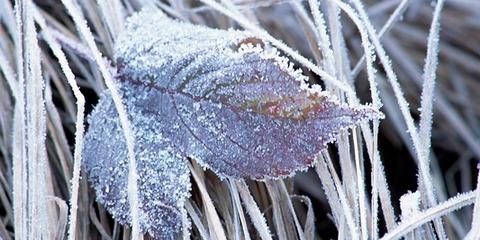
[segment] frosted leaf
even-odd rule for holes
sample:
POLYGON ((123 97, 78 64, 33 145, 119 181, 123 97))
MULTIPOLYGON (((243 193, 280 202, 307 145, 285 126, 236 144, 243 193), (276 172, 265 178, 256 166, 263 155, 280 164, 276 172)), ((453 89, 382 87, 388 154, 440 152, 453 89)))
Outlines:
MULTIPOLYGON (((220 177, 263 179, 288 176, 311 165, 314 155, 335 139, 340 130, 350 127, 362 121, 382 117, 381 113, 367 106, 352 107, 341 105, 318 87, 310 88, 305 84, 306 78, 273 48, 269 48, 261 39, 248 32, 242 31, 213 29, 172 20, 161 13, 148 10, 133 15, 127 23, 126 30, 118 40, 115 51, 118 67, 117 79, 121 86, 121 93, 135 132, 138 163, 140 211, 140 224, 143 230, 164 239, 180 229, 183 204, 189 193, 188 168, 184 161, 189 156, 213 171, 220 177)), ((90 127, 86 137, 85 152, 85 165, 96 190, 99 201, 121 222, 129 222, 127 194, 127 161, 124 139, 110 95, 106 93, 101 99, 90 119, 90 127)))
MULTIPOLYGON (((189 196, 190 187, 189 172, 188 168, 184 161, 182 156, 171 147, 168 139, 163 137, 160 129, 161 123, 155 120, 154 116, 143 113, 127 104, 134 131, 136 142, 135 152, 137 161, 139 212, 139 223, 143 231, 147 232, 155 238, 164 239, 174 239, 175 234, 181 229, 182 211, 184 211, 184 202, 189 196)), ((86 135, 84 151, 84 164, 97 195, 97 199, 114 217, 118 221, 124 225, 131 222, 127 190, 128 186, 128 163, 126 143, 115 106, 110 95, 107 91, 89 118, 90 127, 86 135)))

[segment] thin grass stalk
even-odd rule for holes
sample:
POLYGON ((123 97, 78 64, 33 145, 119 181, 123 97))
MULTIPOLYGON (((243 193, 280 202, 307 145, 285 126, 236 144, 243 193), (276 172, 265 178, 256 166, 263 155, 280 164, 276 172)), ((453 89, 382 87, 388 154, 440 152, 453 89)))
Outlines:
MULTIPOLYGON (((330 1, 327 1, 327 9, 329 21, 330 32, 330 36, 332 40, 332 46, 334 54, 335 64, 337 75, 341 81, 349 84, 353 87, 352 80, 351 82, 348 54, 347 50, 341 29, 342 25, 339 14, 340 12, 338 7, 330 1)), ((349 190, 347 193, 352 196, 352 200, 355 207, 354 208, 355 216, 359 216, 358 209, 358 197, 355 178, 355 171, 350 158, 350 144, 347 137, 343 135, 337 142, 339 149, 342 149, 339 151, 343 180, 343 185, 349 190)), ((355 91, 353 94, 349 94, 347 100, 354 105, 359 103, 355 91)), ((342 225, 339 229, 339 237, 342 237, 342 225)), ((369 48, 364 44, 364 49, 369 48)), ((345 97, 340 96, 342 101, 345 97)))
POLYGON ((64 234, 66 229, 67 223, 68 211, 68 207, 64 200, 60 198, 52 196, 48 196, 47 199, 49 201, 53 201, 57 206, 59 210, 59 217, 58 219, 56 231, 54 235, 53 234, 53 239, 62 240, 64 239, 64 234))
MULTIPOLYGON (((356 225, 360 225, 360 220, 359 205, 358 198, 359 200, 356 175, 355 164, 354 159, 352 159, 350 139, 349 138, 348 131, 342 131, 339 136, 336 143, 339 150, 338 153, 339 158, 342 184, 341 186, 345 193, 351 207, 356 225)), ((332 166, 329 170, 331 172, 335 171, 332 166)))
POLYGON ((289 210, 291 214, 294 221, 298 236, 300 240, 305 240, 305 234, 303 230, 299 221, 292 203, 290 195, 288 192, 284 182, 283 181, 279 181, 279 192, 284 195, 284 196, 286 199, 286 203, 289 210))
MULTIPOLYGON (((334 53, 335 65, 340 80, 348 84, 353 88, 354 88, 353 82, 351 77, 350 62, 348 50, 343 34, 342 30, 343 26, 341 19, 340 13, 340 9, 336 5, 329 1, 327 1, 328 21, 329 25, 329 29, 333 52, 334 53)), ((351 101, 357 101, 356 97, 349 99, 351 101)), ((342 100, 344 98, 342 95, 342 100)), ((356 93, 353 94, 356 95, 356 93)))
POLYGON ((345 193, 343 189, 343 186, 335 170, 332 162, 327 152, 322 151, 321 158, 324 162, 319 164, 326 164, 331 175, 337 191, 340 201, 347 225, 349 229, 350 233, 350 238, 355 239, 360 239, 360 234, 358 230, 358 226, 355 223, 353 215, 351 206, 349 206, 347 198, 345 193))
MULTIPOLYGON (((434 103, 436 107, 440 112, 447 120, 454 129, 459 133, 462 138, 467 139, 466 142, 471 148, 474 153, 478 140, 473 140, 472 131, 467 130, 466 125, 459 115, 454 109, 447 101, 443 95, 441 91, 435 91, 435 99, 434 103)), ((385 41, 387 47, 395 44, 395 48, 389 47, 389 51, 398 59, 403 59, 403 61, 400 61, 400 66, 404 68, 408 76, 419 86, 421 86, 422 77, 419 69, 411 63, 412 59, 402 51, 403 49, 394 39, 386 38, 385 41)))
POLYGON ((69 146, 66 138, 65 133, 62 128, 62 122, 60 114, 56 108, 53 102, 52 97, 47 95, 46 100, 46 104, 47 116, 49 120, 47 124, 48 131, 58 157, 59 167, 65 172, 62 172, 64 182, 66 183, 70 180, 71 176, 70 172, 72 167, 70 163, 73 163, 73 158, 68 150, 69 150, 69 146))
POLYGON ((311 201, 308 197, 304 196, 294 196, 300 199, 300 201, 304 203, 307 207, 307 211, 304 228, 305 235, 305 239, 308 240, 314 240, 315 238, 315 219, 312 202, 311 201))
MULTIPOLYGON (((0 17, 2 21, 5 25, 9 34, 14 38, 14 39, 18 37, 18 30, 17 26, 18 22, 16 20, 16 15, 11 4, 11 1, 7 0, 1 0, 0 3, 0 17)), ((16 4, 19 1, 15 1, 16 4)))
MULTIPOLYGON (((42 59, 42 65, 45 71, 43 71, 49 82, 47 87, 52 87, 56 89, 55 94, 58 94, 59 101, 64 102, 65 113, 65 119, 70 119, 72 120, 76 118, 76 110, 75 103, 72 99, 70 93, 67 88, 68 85, 64 83, 60 76, 63 74, 62 71, 55 67, 57 61, 49 56, 42 59)), ((67 142, 67 147, 64 149, 65 155, 71 155, 68 144, 67 142)), ((42 39, 41 33, 39 33, 39 39, 42 39)), ((44 54, 49 52, 42 49, 44 54)), ((73 156, 71 156, 71 161, 73 164, 73 156)))
POLYGON ((371 224, 371 230, 370 239, 374 240, 378 239, 378 188, 379 160, 373 152, 377 149, 378 141, 378 135, 379 121, 374 119, 373 124, 373 140, 371 149, 369 155, 372 159, 372 173, 371 182, 372 186, 371 207, 371 213, 372 217, 371 224))
MULTIPOLYGON (((424 81, 421 100, 421 109, 419 131, 420 147, 419 151, 423 151, 423 155, 425 158, 425 171, 429 173, 430 171, 430 158, 431 136, 433 109, 433 96, 436 77, 436 70, 438 63, 440 17, 444 2, 443 0, 439 0, 436 5, 432 21, 428 39, 427 52, 424 69, 424 81)), ((440 239, 447 239, 446 233, 443 226, 443 223, 439 217, 434 223, 436 229, 440 239)), ((432 193, 427 194, 429 202, 429 206, 435 206, 437 203, 435 189, 427 189, 427 192, 431 191, 432 193)), ((428 188, 434 186, 424 186, 428 188)))
MULTIPOLYGON (((381 102, 377 88, 377 84, 375 80, 375 74, 376 70, 373 66, 373 62, 375 58, 375 53, 370 43, 367 31, 364 24, 356 15, 353 10, 347 5, 340 2, 336 0, 329 0, 338 5, 343 11, 347 13, 350 18, 354 23, 360 33, 361 38, 362 42, 362 46, 364 50, 367 64, 367 77, 370 85, 370 89, 373 107, 377 108, 381 108, 381 102)), ((348 96, 351 98, 354 98, 354 94, 348 96)))
POLYGON ((212 200, 209 195, 206 187, 202 179, 197 172, 189 162, 188 163, 193 178, 197 184, 198 188, 200 191, 202 199, 203 200, 206 212, 206 216, 209 223, 210 229, 213 234, 212 239, 220 240, 227 239, 219 217, 215 208, 212 200))
POLYGON ((15 17, 18 34, 14 35, 14 41, 16 49, 16 61, 18 89, 14 113, 14 118, 13 147, 13 192, 14 199, 13 203, 14 207, 14 217, 15 239, 27 239, 27 221, 26 206, 27 202, 26 189, 27 185, 26 180, 26 166, 25 135, 25 97, 24 86, 25 82, 24 61, 24 43, 22 39, 26 31, 22 23, 24 22, 24 13, 21 0, 17 0, 15 3, 15 17))
POLYGON ((361 233, 362 239, 368 239, 367 215, 366 197, 365 186, 362 168, 363 162, 361 162, 359 152, 359 148, 358 137, 357 132, 355 128, 352 129, 353 134, 352 135, 353 139, 354 151, 355 163, 356 169, 357 181, 359 200, 360 215, 360 219, 361 233))
POLYGON ((17 56, 17 75, 20 83, 15 113, 19 114, 21 125, 15 124, 13 154, 18 158, 14 160, 14 198, 19 201, 14 203, 15 227, 19 227, 15 234, 22 239, 31 239, 44 237, 49 238, 49 231, 46 227, 48 219, 46 208, 45 190, 44 185, 45 177, 44 173, 46 164, 45 142, 45 119, 43 99, 43 79, 40 73, 40 52, 37 43, 36 31, 34 27, 30 1, 17 1, 15 6, 18 34, 14 36, 17 56))
MULTIPOLYGON (((385 220, 387 224, 387 229, 391 229, 395 224, 393 209, 391 204, 390 197, 383 170, 379 170, 379 154, 376 148, 376 143, 375 146, 369 150, 369 155, 373 166, 372 175, 372 239, 376 239, 378 234, 377 205, 378 192, 377 175, 381 183, 381 191, 382 195, 381 199, 383 204, 382 205, 384 212, 385 220), (372 153, 373 150, 376 153, 372 153), (382 176, 378 176, 379 173, 382 176)), ((383 33, 389 29, 395 19, 399 18, 399 17, 403 11, 408 0, 403 0, 399 7, 395 11, 390 17, 389 19, 382 29, 383 33)), ((364 130, 364 135, 367 134, 365 137, 367 142, 372 142, 371 131, 365 126, 367 125, 362 125, 362 129, 364 130)), ((365 58, 365 53, 361 58, 360 62, 356 66, 357 70, 364 64, 365 58)), ((374 121, 374 129, 376 127, 373 132, 378 132, 378 121, 374 121), (375 122, 377 123, 375 126, 375 122)), ((355 71, 354 69, 351 77, 355 79, 355 71)), ((376 134, 374 134, 374 141, 376 142, 377 140, 376 134)), ((367 143, 367 147, 369 146, 367 143)))
POLYGON ((431 142, 432 121, 433 111, 433 96, 436 79, 436 70, 438 63, 440 16, 444 2, 443 0, 439 0, 436 5, 428 39, 427 52, 424 69, 424 78, 422 92, 421 111, 419 129, 419 136, 423 143, 423 151, 425 156, 428 156, 430 152, 431 142))
MULTIPOLYGON (((101 42, 104 47, 104 52, 102 53, 106 56, 111 58, 113 55, 113 41, 109 33, 108 28, 108 24, 106 24, 101 16, 99 16, 99 9, 98 4, 95 3, 95 0, 81 0, 83 1, 73 0, 77 3, 80 10, 79 11, 85 19, 89 24, 89 25, 93 30, 96 34, 97 39, 101 42)), ((110 0, 103 0, 108 1, 110 0)), ((112 13, 109 14, 112 15, 112 13)))
POLYGON ((240 218, 240 222, 242 227, 243 235, 245 240, 251 240, 250 235, 248 231, 248 227, 243 211, 238 190, 234 179, 229 179, 229 187, 231 191, 232 199, 234 203, 234 211, 238 213, 238 217, 234 217, 236 218, 240 218))
POLYGON ((333 52, 331 48, 330 39, 327 32, 325 21, 323 15, 320 11, 320 6, 318 0, 308 0, 317 30, 317 33, 319 37, 317 44, 321 51, 324 61, 323 67, 327 73, 333 76, 336 76, 335 64, 333 52))
MULTIPOLYGON (((17 102, 15 106, 13 128, 14 126, 13 137, 13 205, 14 217, 15 239, 22 239, 22 237, 26 237, 26 233, 24 230, 26 226, 25 206, 24 195, 24 170, 22 158, 23 152, 23 128, 21 127, 24 123, 22 119, 23 112, 21 107, 19 105, 21 100, 17 98, 17 102)), ((19 93, 22 93, 22 90, 19 90, 19 93)))
MULTIPOLYGON (((399 21, 402 17, 403 14, 408 7, 411 0, 402 0, 402 2, 396 7, 394 11, 390 16, 385 24, 383 25, 378 34, 378 38, 381 40, 385 33, 389 32, 395 23, 399 21)), ((364 66, 366 60, 365 55, 361 55, 363 56, 358 61, 352 71, 352 78, 355 79, 360 72, 364 66)))
MULTIPOLYGON (((380 154, 378 150, 378 121, 374 120, 373 125, 373 135, 367 124, 362 124, 361 127, 365 142, 373 144, 366 144, 367 150, 371 163, 373 167, 373 172, 372 181, 372 202, 374 202, 374 196, 378 194, 380 201, 384 218, 386 225, 387 230, 393 229, 396 225, 394 209, 391 201, 391 197, 382 163, 380 160, 380 154)), ((378 219, 377 217, 378 213, 374 214, 377 210, 372 210, 372 218, 374 217, 378 219)), ((371 220, 375 222, 378 224, 378 220, 373 219, 371 220)), ((372 203, 372 208, 376 204, 372 203)), ((375 224, 372 224, 372 227, 375 227, 375 224)))
POLYGON ((191 232, 190 232, 192 228, 190 219, 188 217, 188 213, 186 209, 182 209, 181 213, 182 215, 182 238, 183 240, 187 240, 191 239, 191 232))
MULTIPOLYGON (((60 166, 56 166, 57 158, 53 157, 48 159, 50 164, 46 164, 45 171, 45 176, 44 180, 45 192, 44 192, 46 199, 47 204, 46 206, 47 214, 50 223, 47 226, 49 229, 52 238, 56 237, 55 235, 58 231, 58 225, 63 224, 59 221, 64 221, 61 210, 61 206, 65 204, 65 201, 58 199, 64 202, 60 206, 56 202, 51 199, 55 197, 55 190, 63 187, 68 180, 67 178, 61 177, 54 173, 56 168, 60 166)), ((46 135, 60 135, 58 129, 52 127, 51 120, 50 116, 52 116, 51 112, 53 107, 56 111, 52 99, 52 93, 50 84, 46 83, 44 92, 45 110, 45 116, 49 121, 46 122, 46 135)), ((53 77, 49 73, 48 64, 43 64, 46 80, 49 82, 53 77)), ((68 207, 64 207, 67 213, 64 218, 67 219, 68 211, 68 207)), ((47 151, 50 146, 47 139, 46 143, 47 151)))
POLYGON ((102 13, 101 16, 108 30, 109 35, 114 43, 118 36, 124 29, 124 10, 122 5, 119 0, 96 0, 97 3, 102 13))
POLYGON ((107 231, 103 226, 98 218, 94 208, 90 208, 89 212, 89 216, 92 224, 100 234, 100 236, 106 240, 112 240, 112 239, 107 231))
POLYGON ((186 201, 185 203, 185 207, 188 214, 192 220, 196 228, 200 235, 201 239, 210 239, 208 232, 202 222, 200 218, 196 212, 190 201, 186 201))
POLYGON ((472 218, 471 230, 470 230, 465 238, 467 240, 471 240, 480 239, 480 171, 479 171, 477 176, 477 180, 476 193, 474 206, 472 218))
POLYGON ((271 240, 272 236, 269 228, 266 222, 265 217, 259 208, 257 204, 251 194, 247 186, 243 180, 239 180, 236 184, 241 198, 248 213, 254 226, 259 234, 262 240, 271 240))
POLYGON ((46 192, 45 184, 46 178, 45 172, 46 168, 46 148, 45 144, 46 134, 46 120, 44 90, 44 80, 42 75, 41 64, 40 49, 38 45, 36 29, 34 23, 33 3, 28 0, 22 3, 22 10, 25 14, 23 24, 25 32, 24 41, 25 80, 26 98, 26 135, 27 139, 25 148, 27 148, 27 158, 25 159, 27 166, 27 197, 28 199, 27 212, 29 235, 29 239, 51 238, 48 226, 49 220, 47 211, 46 192))
POLYGON ((2 51, 2 49, 0 49, 0 69, 7 82, 8 85, 11 90, 14 99, 18 99, 18 85, 15 79, 15 75, 14 71, 12 67, 6 58, 7 54, 2 51))
POLYGON ((394 230, 387 233, 380 240, 386 240, 397 239, 407 234, 418 227, 422 225, 431 221, 436 218, 439 218, 451 212, 474 203, 476 196, 476 191, 470 191, 472 192, 462 193, 452 198, 433 207, 427 209, 423 211, 419 214, 410 218, 406 221, 402 221, 394 230))
POLYGON ((289 237, 289 233, 291 232, 286 229, 290 229, 285 221, 284 222, 282 211, 280 204, 280 198, 277 187, 274 182, 270 180, 265 182, 269 195, 271 198, 271 206, 273 214, 273 220, 276 231, 276 236, 280 239, 287 239, 295 237, 293 236, 289 237))
POLYGON ((292 7, 295 12, 297 17, 300 21, 299 25, 302 27, 304 33, 309 45, 311 52, 316 63, 319 65, 322 63, 322 59, 320 50, 317 43, 320 39, 316 30, 316 26, 310 17, 308 13, 304 7, 300 2, 294 1, 290 3, 292 7))
POLYGON ((328 169, 327 165, 319 153, 315 158, 314 164, 316 173, 319 178, 321 183, 328 203, 332 212, 334 222, 340 234, 342 229, 345 222, 339 197, 335 187, 335 184, 333 178, 328 169))
MULTIPOLYGON (((58 30, 54 28, 50 28, 50 32, 53 37, 57 41, 63 46, 70 51, 75 54, 71 56, 78 56, 91 62, 95 62, 95 60, 92 56, 91 50, 87 46, 80 42, 81 40, 75 38, 71 36, 69 32, 63 32, 58 30)), ((90 78, 95 79, 90 72, 87 70, 81 72, 86 75, 84 76, 92 77, 90 78)), ((50 20, 46 17, 49 17, 44 13, 42 14, 46 20, 50 20)), ((49 24, 53 26, 53 21, 49 21, 49 24)), ((95 82, 92 82, 92 85, 95 86, 95 82)), ((82 66, 82 63, 77 65, 82 66)))
POLYGON ((71 180, 71 192, 70 207, 69 222, 68 235, 72 237, 75 235, 76 231, 77 219, 78 197, 80 169, 82 155, 84 132, 84 121, 85 99, 76 82, 75 76, 69 66, 68 61, 59 44, 55 41, 51 35, 43 17, 37 11, 35 15, 37 22, 42 29, 45 40, 55 56, 57 58, 77 101, 76 127, 75 136, 74 159, 73 176, 71 180))

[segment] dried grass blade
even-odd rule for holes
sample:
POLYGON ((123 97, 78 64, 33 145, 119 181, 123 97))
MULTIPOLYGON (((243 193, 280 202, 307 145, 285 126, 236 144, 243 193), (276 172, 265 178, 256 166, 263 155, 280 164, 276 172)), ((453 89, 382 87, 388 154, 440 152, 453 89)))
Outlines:
POLYGON ((406 221, 402 222, 392 231, 390 231, 381 238, 381 240, 397 239, 403 236, 418 227, 433 220, 433 219, 441 217, 451 212, 459 209, 470 204, 474 203, 476 196, 476 191, 470 191, 472 192, 463 193, 451 198, 448 200, 426 210, 415 216, 410 218, 406 221))
POLYGON ((202 199, 203 200, 206 212, 206 216, 209 223, 210 229, 213 234, 212 239, 220 240, 227 239, 219 217, 215 208, 212 200, 203 181, 193 166, 188 162, 189 167, 191 171, 190 171, 200 191, 202 199))
POLYGON ((257 230, 262 240, 271 240, 272 238, 270 230, 266 222, 265 217, 260 210, 257 204, 251 194, 246 184, 243 180, 239 180, 236 184, 241 198, 254 226, 257 230))
POLYGON ((238 189, 235 183, 235 180, 231 179, 229 179, 229 186, 232 197, 232 199, 234 202, 235 209, 233 210, 238 213, 240 220, 244 237, 244 239, 249 240, 251 239, 248 231, 248 227, 243 211, 242 205, 241 203, 239 194, 238 189))
POLYGON ((71 182, 71 195, 70 206, 69 225, 68 234, 72 240, 74 238, 76 230, 78 200, 78 196, 80 172, 84 134, 84 121, 85 99, 76 82, 75 76, 70 68, 68 61, 59 44, 55 41, 50 33, 45 21, 38 11, 36 11, 36 20, 43 30, 44 37, 48 45, 51 49, 53 53, 57 58, 77 101, 76 128, 75 136, 74 159, 73 176, 71 182))
POLYGON ((210 237, 207 230, 206 229, 197 213, 189 200, 185 202, 185 207, 188 214, 192 220, 200 235, 202 239, 210 239, 210 237))

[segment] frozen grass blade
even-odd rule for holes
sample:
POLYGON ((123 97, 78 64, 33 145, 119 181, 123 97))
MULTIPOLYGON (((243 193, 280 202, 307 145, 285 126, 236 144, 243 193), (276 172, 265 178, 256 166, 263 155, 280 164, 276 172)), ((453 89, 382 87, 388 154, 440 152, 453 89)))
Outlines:
POLYGON ((231 179, 229 179, 229 184, 230 190, 235 207, 235 211, 238 212, 243 232, 243 235, 246 240, 251 240, 250 235, 248 231, 248 228, 246 220, 243 212, 243 208, 241 204, 239 193, 237 187, 235 183, 235 180, 231 179))
POLYGON ((20 230, 16 235, 20 239, 50 238, 50 232, 47 226, 49 217, 47 211, 45 180, 46 158, 45 138, 46 134, 44 97, 43 93, 44 85, 44 80, 41 74, 40 61, 40 50, 37 41, 37 35, 33 20, 32 5, 31 1, 16 1, 16 14, 18 33, 15 39, 17 48, 17 66, 19 83, 15 113, 21 122, 21 125, 15 124, 14 131, 14 141, 13 152, 18 158, 14 160, 14 173, 15 185, 14 203, 15 225, 20 230))
POLYGON ((293 220, 297 231, 298 236, 300 240, 304 240, 305 238, 305 233, 304 233, 300 223, 297 216, 294 208, 292 203, 290 194, 288 192, 284 182, 280 180, 279 185, 279 190, 282 195, 283 193, 284 198, 286 198, 286 202, 288 209, 292 215, 293 220))
POLYGON ((380 162, 377 156, 373 151, 377 150, 379 121, 374 121, 373 126, 373 140, 372 144, 371 151, 369 155, 372 160, 372 191, 371 208, 372 214, 371 212, 372 218, 371 223, 371 239, 375 240, 378 239, 378 192, 379 174, 380 162))
POLYGON ((199 215, 198 215, 196 211, 192 205, 190 201, 186 201, 185 206, 186 210, 188 213, 194 224, 202 239, 210 239, 208 232, 202 222, 199 215))
POLYGON ((313 206, 311 201, 308 197, 304 196, 293 196, 297 198, 298 198, 301 202, 305 204, 307 208, 307 210, 304 228, 305 235, 305 239, 308 240, 314 240, 315 238, 315 218, 313 210, 313 206))
MULTIPOLYGON (((265 182, 269 195, 271 198, 271 205, 273 218, 273 222, 275 227, 276 235, 279 239, 284 239, 295 238, 295 233, 292 232, 293 228, 289 222, 284 220, 281 203, 282 204, 279 192, 275 182, 271 181, 265 182)), ((289 219, 287 216, 285 218, 289 219)))
POLYGON ((436 70, 438 63, 439 42, 440 20, 440 16, 444 2, 443 0, 437 1, 429 34, 427 48, 427 52, 424 69, 422 95, 421 100, 421 111, 419 127, 419 136, 423 145, 422 149, 424 156, 429 156, 430 152, 433 111, 433 97, 436 78, 436 70))
POLYGON ((68 234, 71 239, 75 239, 77 217, 78 199, 78 195, 80 172, 80 168, 82 155, 81 154, 83 146, 84 128, 84 119, 85 99, 78 86, 76 83, 75 77, 69 66, 68 61, 60 46, 52 37, 43 17, 42 17, 37 10, 35 16, 37 22, 43 30, 43 33, 45 40, 58 60, 77 101, 77 106, 76 129, 75 138, 74 159, 73 176, 71 182, 71 195, 70 206, 69 225, 68 234))
MULTIPOLYGON (((433 96, 436 79, 436 70, 438 63, 440 16, 444 2, 443 0, 438 0, 435 9, 428 38, 427 53, 424 70, 424 79, 421 100, 421 111, 419 129, 420 149, 417 151, 423 151, 424 158, 419 161, 425 161, 424 165, 426 169, 424 169, 425 174, 429 174, 430 170, 430 158, 431 136, 433 108, 433 96)), ((426 185, 427 195, 429 202, 429 206, 435 206, 437 202, 435 191, 432 186, 426 185)), ((434 223, 440 239, 447 239, 447 237, 441 219, 437 219, 434 223)), ((430 178, 430 175, 423 177, 430 178)))
POLYGON ((236 184, 241 198, 254 226, 257 230, 262 240, 271 240, 272 238, 270 230, 266 222, 265 217, 258 207, 247 186, 243 180, 239 180, 236 184))
POLYGON ((375 73, 376 71, 373 66, 373 62, 375 58, 375 53, 370 43, 366 27, 364 23, 359 19, 353 9, 348 5, 343 3, 336 0, 330 0, 334 3, 340 8, 347 13, 350 18, 354 22, 360 33, 362 41, 362 46, 364 50, 366 59, 368 80, 370 85, 370 89, 373 107, 377 109, 381 107, 381 102, 377 88, 377 84, 375 80, 375 73))
MULTIPOLYGON (((6 0, 2 0, 1 2, 0 0, 0 19, 5 25, 10 35, 15 38, 19 36, 16 36, 19 34, 16 23, 16 17, 10 1, 6 0)), ((18 1, 14 2, 17 3, 18 1)))
POLYGON ((335 64, 333 52, 331 48, 330 39, 327 33, 325 22, 323 15, 320 11, 320 6, 318 0, 308 0, 315 23, 319 37, 317 45, 321 50, 324 59, 323 68, 327 70, 325 71, 332 76, 336 76, 335 64))
POLYGON ((117 38, 118 34, 122 32, 124 28, 124 15, 123 8, 119 0, 97 0, 97 4, 98 4, 102 12, 101 16, 103 17, 104 22, 108 28, 108 32, 114 43, 117 38))
POLYGON ((359 199, 360 217, 360 222, 362 239, 368 239, 367 215, 368 210, 366 204, 366 199, 365 186, 362 167, 363 163, 360 159, 358 137, 356 129, 354 127, 352 136, 353 138, 354 153, 355 161, 355 166, 357 178, 358 190, 359 199))
MULTIPOLYGON (((381 39, 384 35, 386 33, 393 27, 393 25, 401 19, 411 0, 402 0, 402 1, 397 7, 393 13, 390 16, 386 23, 385 23, 381 29, 378 34, 379 39, 381 39)), ((352 78, 356 78, 356 77, 360 72, 364 66, 366 60, 365 55, 363 55, 352 70, 352 78)))
POLYGON ((7 54, 3 53, 2 49, 0 49, 0 68, 2 72, 2 73, 7 81, 8 85, 10 88, 13 95, 14 99, 18 99, 19 98, 15 95, 18 93, 18 85, 15 79, 15 74, 12 68, 12 67, 6 58, 7 54))
POLYGON ((24 16, 25 14, 21 5, 24 2, 16 1, 15 4, 15 15, 17 30, 14 40, 16 45, 16 59, 17 75, 18 87, 16 95, 16 100, 14 113, 13 134, 13 144, 12 148, 13 158, 13 190, 14 202, 13 200, 14 215, 15 239, 27 239, 27 218, 26 209, 27 201, 26 190, 27 186, 26 179, 26 166, 25 137, 25 107, 24 86, 25 82, 24 69, 24 46, 23 37, 25 33, 23 23, 24 16))
POLYGON ((219 217, 216 210, 212 200, 208 193, 204 182, 197 172, 197 171, 189 162, 190 171, 201 193, 201 195, 206 211, 206 215, 209 225, 212 236, 211 235, 212 239, 220 240, 227 239, 219 217))
POLYGON ((428 209, 422 211, 421 213, 414 216, 403 222, 403 221, 393 230, 384 235, 381 239, 382 240, 398 239, 416 228, 428 222, 441 217, 451 212, 459 209, 463 207, 472 204, 475 200, 476 194, 475 190, 471 192, 463 193, 451 198, 448 200, 428 209))
POLYGON ((322 161, 317 164, 323 164, 327 166, 332 178, 335 185, 336 190, 338 194, 345 219, 341 219, 346 221, 348 227, 350 232, 350 238, 355 239, 360 239, 360 234, 358 230, 358 227, 355 222, 352 211, 353 210, 351 206, 349 206, 348 200, 344 190, 341 182, 336 172, 330 157, 327 152, 323 151, 321 155, 320 154, 318 159, 322 161))
POLYGON ((68 222, 67 217, 68 219, 68 205, 61 199, 57 197, 53 197, 49 196, 47 200, 52 201, 56 204, 59 210, 59 217, 57 220, 57 228, 55 234, 53 235, 53 239, 64 239, 64 236, 66 228, 68 222))
POLYGON ((473 213, 471 228, 471 230, 470 230, 465 238, 466 240, 470 240, 479 239, 480 237, 480 171, 477 176, 477 184, 475 198, 473 213))
POLYGON ((315 162, 315 170, 322 184, 323 190, 326 196, 329 205, 332 212, 334 222, 337 228, 342 230, 344 222, 344 218, 342 210, 342 206, 340 202, 338 194, 336 190, 333 178, 328 169, 327 165, 321 156, 317 155, 315 162))
MULTIPOLYGON (((339 161, 340 161, 341 183, 347 198, 352 209, 353 216, 355 217, 356 224, 359 225, 360 216, 359 209, 359 193, 357 192, 358 188, 355 165, 355 161, 354 157, 352 153, 352 148, 348 131, 343 131, 341 135, 337 142, 338 149, 342 149, 338 153, 339 161)), ((330 170, 333 176, 335 170, 331 167, 330 170)))

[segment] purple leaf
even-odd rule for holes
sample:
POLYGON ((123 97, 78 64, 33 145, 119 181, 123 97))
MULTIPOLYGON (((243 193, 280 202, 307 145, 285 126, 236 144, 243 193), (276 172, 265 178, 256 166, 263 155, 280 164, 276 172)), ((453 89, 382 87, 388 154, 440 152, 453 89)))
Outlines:
MULTIPOLYGON (((292 175, 296 171, 305 169, 311 165, 314 155, 335 139, 340 130, 353 126, 362 121, 382 117, 381 113, 367 106, 353 107, 341 105, 326 93, 306 87, 306 77, 295 71, 287 59, 280 57, 274 48, 268 47, 257 37, 247 32, 241 31, 212 29, 172 20, 158 12, 142 11, 129 19, 125 32, 118 41, 116 49, 118 76, 124 101, 135 133, 137 166, 139 176, 140 222, 142 229, 157 238, 172 238, 181 228, 181 213, 190 188, 188 168, 184 159, 191 157, 221 177, 260 179, 277 178, 292 175)), ((90 117, 90 125, 85 144, 85 165, 97 193, 98 201, 106 206, 115 218, 123 223, 129 222, 129 212, 126 192, 128 172, 125 142, 114 105, 107 91, 90 117)))
MULTIPOLYGON (((158 122, 151 116, 145 115, 139 110, 130 107, 129 112, 133 127, 136 140, 136 146, 135 150, 137 163, 139 210, 139 222, 143 231, 148 232, 156 238, 165 239, 174 239, 175 234, 181 229, 181 220, 184 209, 184 202, 190 195, 190 177, 188 168, 183 157, 170 146, 168 138, 164 137, 160 128, 162 124, 158 122)), ((102 97, 89 119, 90 126, 86 138, 86 143, 84 149, 84 162, 89 178, 95 189, 98 201, 113 215, 116 220, 123 224, 131 222, 127 193, 128 167, 127 149, 125 140, 116 109, 108 92, 102 97)))

